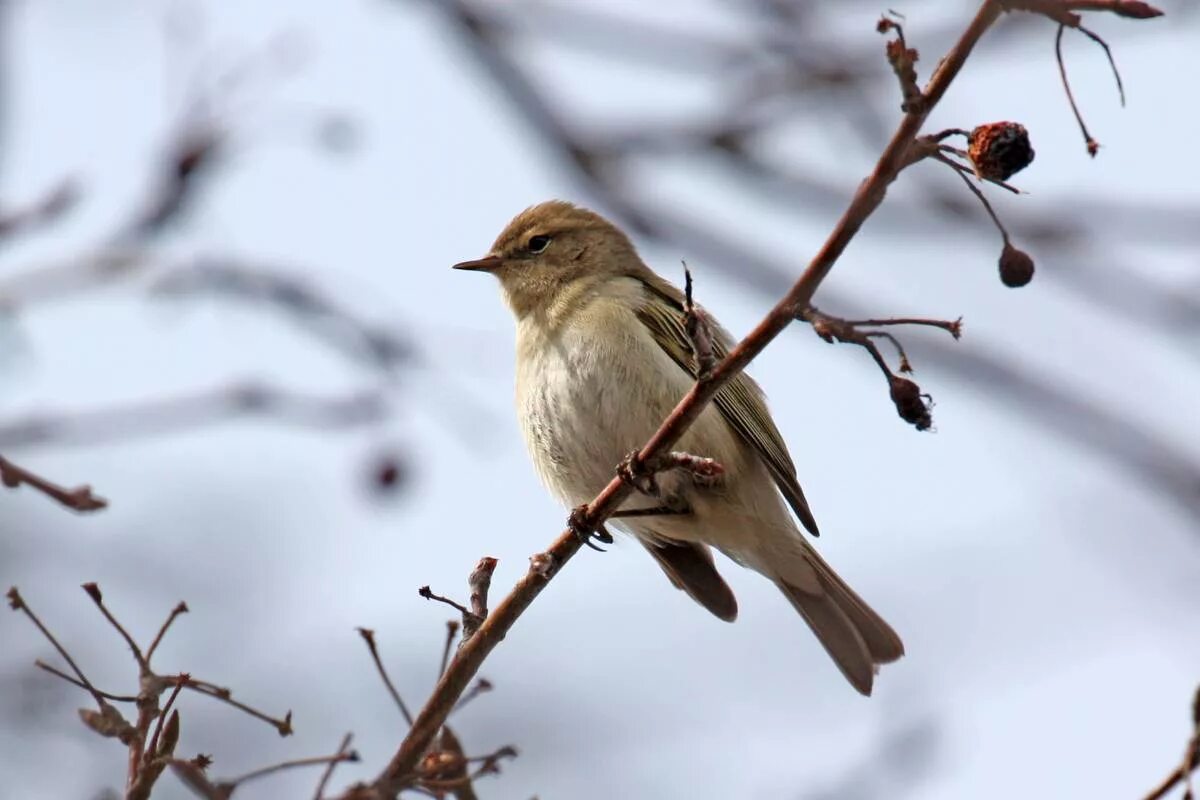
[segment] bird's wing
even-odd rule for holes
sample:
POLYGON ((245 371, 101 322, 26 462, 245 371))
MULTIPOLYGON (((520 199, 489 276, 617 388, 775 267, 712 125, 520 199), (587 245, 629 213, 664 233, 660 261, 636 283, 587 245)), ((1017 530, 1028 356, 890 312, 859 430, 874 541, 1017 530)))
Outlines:
MULTIPOLYGON (((782 437, 768 412, 761 388, 742 371, 718 391, 713 402, 728 423, 759 455, 783 495, 804 527, 814 536, 819 535, 818 527, 798 482, 795 468, 782 437)), ((665 352, 682 368, 694 378, 698 371, 685 325, 684 296, 678 288, 654 274, 648 273, 635 275, 653 296, 666 302, 647 302, 638 309, 637 316, 665 352)), ((730 335, 709 318, 715 355, 718 359, 725 358, 732 340, 730 335)))

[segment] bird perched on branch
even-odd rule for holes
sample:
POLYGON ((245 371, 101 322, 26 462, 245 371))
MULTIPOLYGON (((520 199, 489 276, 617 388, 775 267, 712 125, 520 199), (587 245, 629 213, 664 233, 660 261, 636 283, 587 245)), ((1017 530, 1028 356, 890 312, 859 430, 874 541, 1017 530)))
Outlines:
MULTIPOLYGON (((501 232, 486 257, 456 264, 454 268, 495 274, 517 323, 516 398, 521 427, 537 471, 549 489, 571 507, 586 503, 601 492, 630 453, 647 441, 697 379, 708 346, 717 360, 733 345, 729 333, 692 307, 682 291, 645 266, 627 235, 600 215, 563 201, 549 201, 523 211, 501 232), (697 313, 705 332, 696 336, 697 313)), ((642 494, 632 496, 611 518, 614 525, 637 537, 675 585, 720 619, 733 622, 737 614, 736 598, 716 569, 711 548, 771 579, 805 620, 848 680, 861 693, 870 694, 877 666, 900 659, 904 651, 900 637, 828 565, 802 535, 787 507, 814 537, 818 531, 789 454, 757 384, 743 372, 725 384, 678 443, 680 448, 710 466, 701 469, 682 456, 656 476, 642 476, 642 494)))

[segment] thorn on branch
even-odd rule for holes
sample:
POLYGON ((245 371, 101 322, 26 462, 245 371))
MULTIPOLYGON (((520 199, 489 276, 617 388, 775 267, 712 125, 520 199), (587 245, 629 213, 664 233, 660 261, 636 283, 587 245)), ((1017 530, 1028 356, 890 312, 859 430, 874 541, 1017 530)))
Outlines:
MULTIPOLYGON (((897 20, 885 15, 879 19, 876 30, 883 35, 895 30, 897 38, 886 43, 885 54, 899 82, 903 97, 901 108, 905 113, 921 114, 925 109, 925 98, 918 84, 918 78, 915 65, 919 58, 918 51, 907 46, 902 27, 897 20)), ((895 18, 901 16, 890 11, 895 18)))
POLYGON ((456 621, 452 620, 448 620, 446 624, 446 637, 444 643, 443 650, 438 673, 439 677, 444 674, 448 666, 452 649, 460 628, 460 624, 456 621))
POLYGON ((921 392, 919 386, 909 379, 895 375, 872 340, 874 338, 886 338, 898 350, 900 372, 912 372, 911 365, 899 340, 889 332, 869 329, 901 325, 911 325, 933 327, 947 331, 957 340, 962 334, 962 318, 952 321, 918 318, 847 320, 829 315, 810 305, 795 315, 810 324, 816 334, 826 342, 855 344, 867 350, 888 381, 890 396, 901 418, 921 431, 932 428, 931 411, 933 404, 930 396, 921 392))
POLYGON ((696 365, 696 380, 703 382, 710 378, 717 362, 712 337, 710 321, 703 310, 693 303, 693 283, 692 276, 685 262, 683 262, 685 277, 685 329, 696 365))
POLYGON ((35 474, 0 456, 0 483, 9 488, 15 489, 25 485, 51 498, 67 508, 80 512, 96 511, 107 507, 107 500, 93 494, 90 486, 83 485, 70 489, 65 488, 35 474))

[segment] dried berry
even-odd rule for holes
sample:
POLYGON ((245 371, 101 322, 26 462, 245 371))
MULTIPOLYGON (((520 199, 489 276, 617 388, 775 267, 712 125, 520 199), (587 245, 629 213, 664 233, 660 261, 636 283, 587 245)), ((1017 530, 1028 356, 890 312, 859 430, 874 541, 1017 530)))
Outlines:
POLYGON ((893 376, 890 380, 890 394, 900 416, 921 431, 927 430, 933 425, 930 410, 931 406, 927 401, 928 395, 923 395, 915 382, 903 377, 893 376))
POLYGON ((1018 288, 1024 286, 1030 282, 1035 270, 1034 262, 1028 254, 1006 242, 999 261, 999 271, 1002 282, 1010 288, 1018 288))
POLYGON ((1025 127, 1016 122, 995 122, 976 127, 968 136, 968 155, 978 176, 987 179, 1003 181, 1025 168, 1033 161, 1035 154, 1025 127))

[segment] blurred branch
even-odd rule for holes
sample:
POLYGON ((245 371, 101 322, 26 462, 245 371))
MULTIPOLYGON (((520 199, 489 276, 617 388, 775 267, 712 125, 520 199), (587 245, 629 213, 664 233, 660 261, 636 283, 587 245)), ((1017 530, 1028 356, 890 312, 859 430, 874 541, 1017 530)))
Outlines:
POLYGON ((168 270, 151 287, 151 293, 165 297, 193 296, 207 293, 278 309, 309 329, 317 336, 343 354, 387 375, 395 375, 398 370, 416 362, 417 347, 408 339, 387 328, 369 323, 308 285, 293 273, 259 266, 233 258, 217 256, 204 256, 168 270))
POLYGON ((340 396, 311 396, 253 380, 189 394, 156 399, 105 409, 56 414, 42 412, 0 423, 0 447, 21 447, 50 444, 88 444, 193 428, 243 416, 272 418, 286 424, 319 429, 353 427, 377 422, 384 416, 387 405, 382 393, 375 390, 364 390, 340 396))
POLYGON ((4 243, 9 239, 17 235, 29 232, 56 222, 75 206, 79 196, 78 186, 74 179, 66 178, 53 187, 44 195, 25 207, 0 210, 0 243, 4 243))
POLYGON ((1191 800, 1194 796, 1192 786, 1192 774, 1200 765, 1200 685, 1192 698, 1191 715, 1192 732, 1185 749, 1185 753, 1181 764, 1147 795, 1143 800, 1161 800, 1182 783, 1186 788, 1182 800, 1191 800))
POLYGON ((84 485, 68 489, 52 482, 0 456, 0 483, 9 488, 18 488, 25 485, 47 496, 70 509, 81 512, 95 511, 107 507, 107 500, 93 494, 90 486, 84 485))

